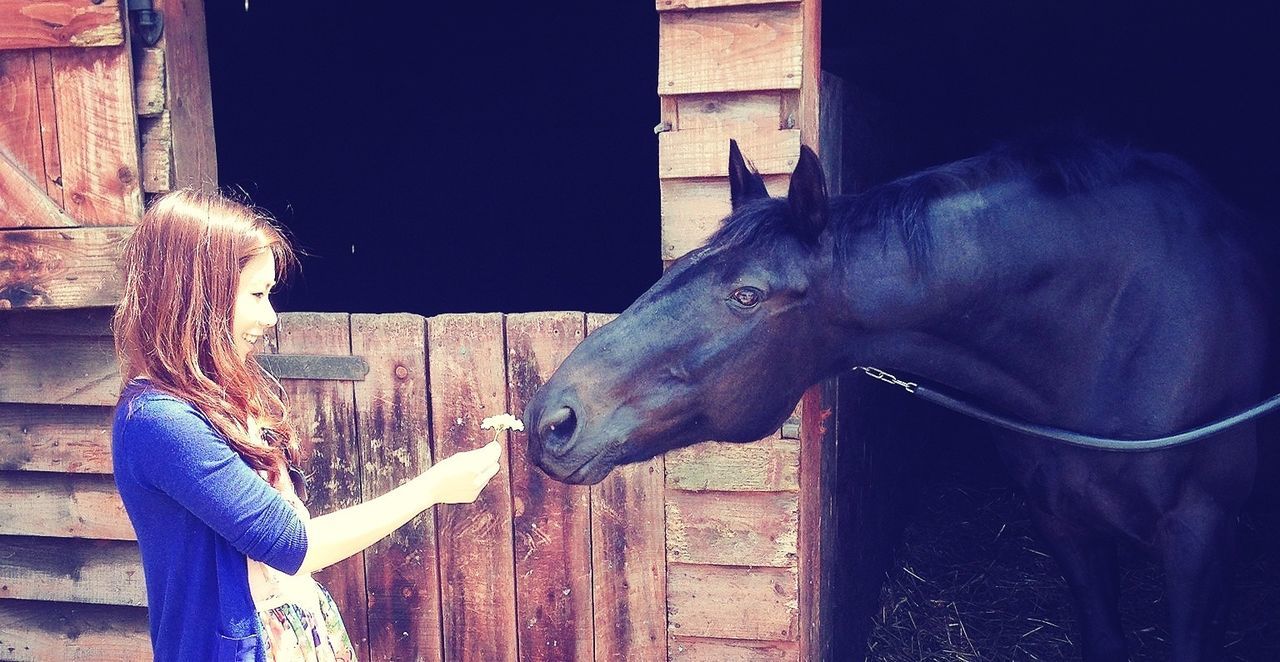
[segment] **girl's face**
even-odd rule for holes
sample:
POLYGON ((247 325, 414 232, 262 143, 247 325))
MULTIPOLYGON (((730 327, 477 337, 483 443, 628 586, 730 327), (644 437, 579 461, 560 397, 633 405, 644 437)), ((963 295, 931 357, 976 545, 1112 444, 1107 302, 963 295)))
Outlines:
POLYGON ((238 355, 243 361, 268 329, 276 324, 277 316, 269 299, 272 289, 275 285, 275 260, 272 250, 264 249, 253 256, 246 264, 240 274, 232 320, 233 338, 238 355))

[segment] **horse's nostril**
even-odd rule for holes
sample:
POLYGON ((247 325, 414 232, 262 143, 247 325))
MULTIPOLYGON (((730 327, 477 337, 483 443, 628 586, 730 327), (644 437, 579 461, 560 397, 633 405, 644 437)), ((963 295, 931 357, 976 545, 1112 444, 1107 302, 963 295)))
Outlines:
POLYGON ((572 437, 576 426, 576 415, 570 407, 564 406, 550 413, 541 420, 539 432, 547 447, 559 449, 564 447, 572 437))

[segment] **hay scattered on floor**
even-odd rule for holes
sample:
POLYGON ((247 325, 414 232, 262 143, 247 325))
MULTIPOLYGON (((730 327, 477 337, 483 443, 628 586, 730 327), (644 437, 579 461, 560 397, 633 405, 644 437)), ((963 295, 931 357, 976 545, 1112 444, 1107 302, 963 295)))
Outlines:
MULTIPOLYGON (((966 485, 946 480, 927 487, 916 516, 905 532, 881 592, 881 606, 868 640, 868 660, 891 662, 1057 661, 1079 659, 1076 621, 1068 589, 1043 543, 1035 535, 1021 498, 1008 488, 966 485)), ((1242 519, 1232 618, 1227 638, 1228 660, 1246 662, 1280 659, 1280 509, 1255 506, 1242 519)), ((1161 572, 1156 564, 1135 550, 1122 550, 1122 606, 1132 662, 1154 662, 1170 658, 1161 572)))

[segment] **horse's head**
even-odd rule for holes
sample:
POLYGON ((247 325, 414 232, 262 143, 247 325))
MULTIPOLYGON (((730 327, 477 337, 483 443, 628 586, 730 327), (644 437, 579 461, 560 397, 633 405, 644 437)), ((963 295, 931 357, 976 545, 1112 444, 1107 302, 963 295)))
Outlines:
POLYGON ((816 364, 832 342, 821 304, 831 261, 831 245, 825 230, 828 206, 822 171, 816 156, 806 146, 801 152, 786 199, 769 198, 761 178, 747 166, 735 144, 730 143, 729 170, 732 213, 708 244, 675 262, 663 277, 616 319, 585 338, 531 402, 525 413, 532 459, 550 476, 572 483, 598 483, 614 466, 650 458, 666 451, 709 439, 740 442, 755 440, 778 428, 806 388, 829 372, 829 367, 816 364))

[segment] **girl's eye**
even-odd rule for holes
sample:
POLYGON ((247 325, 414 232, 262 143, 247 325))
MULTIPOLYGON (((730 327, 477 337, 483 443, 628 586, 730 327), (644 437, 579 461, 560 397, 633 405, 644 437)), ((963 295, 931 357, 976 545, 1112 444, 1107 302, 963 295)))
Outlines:
POLYGON ((734 303, 743 308, 750 308, 756 306, 763 298, 763 292, 755 287, 745 286, 732 291, 730 298, 734 303))

